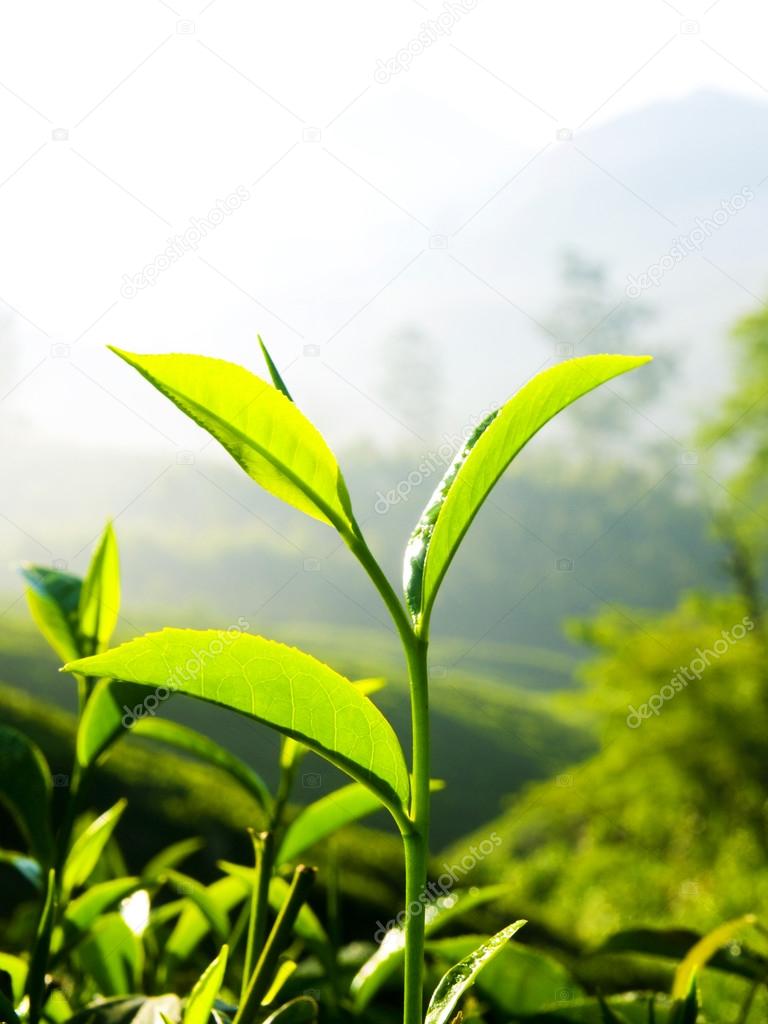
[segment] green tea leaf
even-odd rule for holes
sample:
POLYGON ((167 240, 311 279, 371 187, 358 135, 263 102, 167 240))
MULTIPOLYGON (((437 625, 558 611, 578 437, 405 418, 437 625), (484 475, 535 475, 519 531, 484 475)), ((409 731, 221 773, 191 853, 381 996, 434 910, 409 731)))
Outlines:
MULTIPOLYGON (((366 1008, 376 994, 392 975, 401 968, 404 960, 405 934, 403 927, 395 926, 386 931, 377 950, 359 969, 351 981, 350 991, 356 1011, 361 1012, 366 1008)), ((452 920, 476 907, 508 895, 509 887, 505 885, 496 885, 464 891, 459 891, 442 896, 425 906, 425 936, 434 935, 452 920)))
POLYGON ((93 821, 78 837, 73 844, 64 863, 62 879, 62 891, 67 894, 86 883, 95 868, 127 804, 126 799, 122 799, 93 821))
POLYGON ((756 915, 748 914, 723 924, 705 936, 690 949, 676 971, 671 996, 676 1000, 684 1000, 688 998, 697 973, 715 954, 718 950, 746 928, 754 925, 757 921, 756 915))
POLYGON ((0 971, 4 972, 10 981, 10 989, 9 994, 12 998, 14 1004, 18 1004, 23 998, 29 965, 27 961, 19 957, 0 951, 0 971))
POLYGON ((85 654, 80 648, 78 626, 78 611, 82 584, 78 577, 42 566, 28 565, 20 570, 28 585, 26 595, 31 614, 39 630, 64 663, 85 654))
POLYGON ((92 978, 99 992, 105 996, 116 996, 137 990, 143 969, 144 957, 141 941, 131 930, 119 914, 109 914, 99 919, 89 934, 77 948, 75 955, 81 969, 92 978))
MULTIPOLYGON (((210 930, 210 922, 196 904, 190 903, 182 912, 165 947, 166 961, 172 966, 185 962, 191 955, 205 936, 210 930)), ((228 914, 246 898, 250 887, 242 879, 233 877, 223 877, 206 887, 209 900, 214 903, 219 912, 228 914)))
POLYGON ((358 783, 353 783, 334 792, 314 802, 299 813, 287 830, 277 856, 278 865, 294 860, 307 849, 346 825, 358 820, 380 809, 380 801, 370 790, 358 783))
POLYGON ((0 790, 0 801, 6 806, 37 860, 46 865, 50 862, 53 846, 50 825, 51 780, 48 766, 39 748, 20 732, 9 726, 0 725, 0 776, 2 783, 0 790))
MULTIPOLYGON (((492 1003, 496 1009, 510 1018, 534 1013, 552 1001, 556 993, 567 992, 569 1001, 584 995, 584 991, 563 964, 539 951, 518 943, 508 943, 492 963, 487 964, 477 982, 477 989, 482 998, 492 1003)), ((483 935, 462 935, 443 939, 430 939, 427 943, 427 950, 447 964, 453 964, 470 955, 483 941, 483 935)))
POLYGON ((38 860, 15 851, 7 850, 0 850, 0 863, 5 863, 12 867, 32 886, 39 892, 43 892, 44 884, 44 875, 42 867, 38 860))
POLYGON ((218 955, 202 974, 194 986, 186 1004, 183 1017, 183 1024, 207 1024, 215 1001, 222 986, 226 970, 229 947, 225 944, 218 955))
POLYGON ((356 532, 348 491, 335 457, 318 431, 283 393, 242 367, 217 359, 194 355, 136 355, 113 348, 114 352, 132 366, 191 418, 215 437, 251 478, 275 496, 318 520, 332 525, 347 537, 356 532))
POLYGON ((559 412, 590 391, 613 378, 648 362, 650 357, 630 357, 614 355, 597 355, 570 359, 537 375, 501 407, 482 422, 465 443, 427 505, 407 547, 404 566, 404 586, 407 605, 416 623, 427 622, 441 582, 463 538, 486 498, 513 459, 534 435, 559 412))
POLYGON ((168 846, 150 859, 146 864, 142 872, 142 879, 147 880, 154 880, 165 870, 176 867, 186 859, 204 847, 205 843, 203 839, 199 837, 186 838, 168 846))
POLYGON ((287 398, 291 401, 293 401, 292 397, 269 353, 261 337, 257 336, 259 344, 267 366, 270 376, 275 387, 287 398))
POLYGON ((217 936, 221 940, 226 939, 229 928, 229 922, 227 913, 211 895, 208 888, 193 878, 173 869, 169 869, 163 874, 162 881, 168 882, 177 893, 183 897, 190 900, 202 913, 217 936))
MULTIPOLYGON (((622 931, 611 936, 597 949, 595 953, 630 952, 645 954, 680 961, 703 938, 699 933, 686 929, 657 929, 641 928, 622 931)), ((740 945, 737 952, 732 952, 727 946, 716 951, 709 959, 708 966, 717 970, 760 982, 768 976, 768 958, 752 949, 740 945)))
POLYGON ((164 687, 236 710, 299 740, 376 793, 395 816, 401 818, 409 798, 409 778, 399 740, 383 715, 352 683, 316 659, 293 648, 249 634, 232 635, 225 632, 166 629, 129 642, 104 654, 70 663, 64 670, 95 676, 115 677, 144 686, 164 687))
POLYGON ((120 604, 120 571, 117 544, 112 524, 108 524, 93 554, 89 568, 82 584, 79 602, 79 626, 84 653, 95 653, 105 648, 110 640, 118 619, 120 604))
POLYGON ((69 931, 77 935, 88 930, 101 915, 141 886, 141 880, 137 877, 123 877, 117 879, 113 879, 94 885, 80 896, 69 903, 64 913, 63 920, 65 931, 69 931))
POLYGON ((430 1001, 425 1019, 425 1024, 448 1024, 458 1001, 467 989, 471 987, 480 971, 502 951, 509 940, 526 922, 519 920, 496 934, 478 947, 467 957, 450 969, 439 982, 430 1001))

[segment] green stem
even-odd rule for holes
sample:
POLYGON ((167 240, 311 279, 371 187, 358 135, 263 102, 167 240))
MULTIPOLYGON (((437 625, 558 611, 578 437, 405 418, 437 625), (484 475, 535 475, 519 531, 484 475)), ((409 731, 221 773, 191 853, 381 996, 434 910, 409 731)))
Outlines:
POLYGON ((428 682, 428 622, 415 629, 403 605, 367 545, 357 526, 356 533, 347 538, 348 545, 363 567, 381 596, 397 628, 407 661, 410 690, 412 737, 412 781, 411 804, 408 817, 404 820, 401 815, 395 815, 402 835, 404 846, 406 885, 404 1024, 421 1024, 423 1008, 425 923, 424 916, 424 900, 426 891, 429 853, 430 775, 430 736, 428 682))
POLYGON ((404 1024, 421 1024, 423 1008, 425 919, 424 915, 429 853, 430 777, 430 737, 427 658, 428 641, 413 637, 406 650, 411 694, 412 743, 412 797, 410 815, 413 825, 411 833, 403 836, 405 857, 406 891, 404 1024))
POLYGON ((288 945, 296 918, 304 903, 315 878, 316 868, 299 865, 295 870, 291 887, 281 908, 255 967, 244 997, 241 1002, 233 1023, 238 1024, 256 1019, 262 1001, 270 986, 280 953, 288 945))
POLYGON ((251 896, 251 904, 241 991, 241 1001, 245 996, 247 987, 250 980, 254 961, 260 957, 263 950, 267 930, 269 890, 274 859, 274 834, 270 832, 263 832, 257 835, 251 832, 254 849, 256 875, 251 896))

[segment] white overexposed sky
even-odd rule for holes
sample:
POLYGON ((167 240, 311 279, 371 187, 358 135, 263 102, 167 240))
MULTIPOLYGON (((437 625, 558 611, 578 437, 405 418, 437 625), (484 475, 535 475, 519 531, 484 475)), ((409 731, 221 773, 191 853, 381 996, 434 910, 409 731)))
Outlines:
MULTIPOLYGON (((508 0, 248 3, 238 0, 4 3, 0 39, 0 345, 0 414, 4 434, 13 429, 72 441, 171 449, 191 445, 195 430, 104 349, 109 342, 137 351, 198 350, 259 366, 253 340, 260 331, 324 428, 341 440, 379 431, 399 442, 409 435, 378 386, 382 346, 401 328, 415 325, 447 351, 471 340, 475 384, 483 380, 485 301, 534 322, 539 309, 487 277, 483 247, 502 245, 525 263, 526 237, 491 237, 500 195, 513 200, 518 181, 536 182, 536 159, 573 133, 574 139, 650 104, 670 102, 704 90, 766 101, 768 9, 756 0, 583 0, 508 0), (169 266, 161 266, 169 238, 199 239, 169 266), (442 239, 451 239, 451 274, 433 271, 442 239), (468 340, 460 314, 476 310, 477 335, 468 340), (132 289, 130 282, 147 269, 156 277, 145 287, 132 289), (236 205, 213 226, 211 210, 236 205)), ((498 379, 498 338, 487 348, 488 399, 501 399, 542 362, 521 349, 506 381, 498 379)), ((603 186, 633 190, 608 167, 603 186)))

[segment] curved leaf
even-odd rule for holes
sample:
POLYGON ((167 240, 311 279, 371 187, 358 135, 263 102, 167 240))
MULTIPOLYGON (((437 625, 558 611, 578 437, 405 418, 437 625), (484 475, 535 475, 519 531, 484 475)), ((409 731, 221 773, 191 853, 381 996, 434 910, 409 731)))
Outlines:
POLYGON ((231 635, 225 632, 166 629, 129 642, 103 654, 70 663, 64 670, 95 676, 115 677, 144 686, 165 687, 238 711, 299 740, 375 792, 394 815, 401 817, 409 799, 409 778, 400 744, 393 730, 376 706, 346 679, 312 657, 291 647, 248 634, 231 635))
MULTIPOLYGON (((165 946, 166 959, 171 966, 185 962, 194 951, 210 929, 210 923, 198 906, 190 902, 181 914, 165 946)), ((217 907, 218 911, 227 914, 246 898, 249 885, 239 878, 231 877, 219 878, 206 888, 208 899, 217 907)))
POLYGON ((126 799, 122 799, 97 818, 80 834, 71 847, 64 864, 62 875, 62 891, 67 894, 77 887, 84 885, 94 870, 127 804, 126 799))
POLYGON ((425 1019, 425 1024, 448 1024, 458 1001, 467 989, 471 987, 480 971, 503 950, 509 940, 526 922, 519 920, 496 934, 478 947, 468 956, 449 970, 437 985, 430 1001, 425 1019))
POLYGON ((143 968, 144 956, 141 940, 134 934, 119 914, 110 914, 99 919, 90 933, 78 947, 75 956, 81 968, 92 978, 101 994, 107 996, 116 996, 137 990, 143 968))
POLYGON ((161 881, 168 882, 177 894, 189 900, 200 910, 219 939, 223 940, 228 936, 229 924, 227 911, 210 895, 209 888, 193 878, 170 868, 163 875, 161 881))
POLYGON ((208 1024, 209 1017, 215 1001, 221 988, 226 970, 228 954, 228 946, 224 945, 218 955, 202 974, 194 986, 186 1004, 183 1017, 183 1024, 208 1024))
POLYGON ((440 584, 465 534, 491 490, 514 458, 533 436, 554 416, 580 397, 613 378, 648 362, 650 357, 632 357, 613 355, 597 355, 577 358, 558 364, 533 378, 500 408, 485 419, 467 440, 428 503, 406 549, 404 568, 404 586, 407 605, 416 624, 428 620, 440 584))
POLYGON ((43 892, 44 884, 44 874, 40 862, 36 859, 12 850, 0 850, 0 863, 5 863, 12 867, 33 887, 39 892, 43 892))
MULTIPOLYGON (((611 936, 595 950, 596 954, 616 952, 640 953, 680 961, 703 938, 699 933, 685 929, 658 929, 640 928, 621 931, 611 936)), ((709 958, 708 967, 756 981, 763 981, 768 975, 768 959, 762 954, 740 945, 735 952, 727 947, 721 948, 709 958)))
POLYGON ((85 653, 80 649, 78 627, 78 612, 82 583, 78 577, 42 566, 29 565, 22 568, 21 573, 28 585, 26 595, 31 614, 39 630, 64 663, 85 653))
POLYGON ((201 837, 192 837, 169 845, 152 857, 145 865, 142 871, 142 880, 151 881, 168 869, 177 867, 183 861, 204 847, 205 843, 201 837))
MULTIPOLYGON (((359 969, 350 983, 350 992, 355 1008, 359 1012, 365 1009, 384 984, 404 963, 405 933, 403 927, 395 926, 386 931, 377 950, 359 969)), ((425 906, 425 936, 431 936, 447 925, 451 920, 476 907, 508 894, 510 888, 505 885, 495 885, 472 890, 460 891, 441 897, 425 906)))
POLYGON ((327 795, 311 804, 299 813, 287 830, 277 856, 277 866, 293 860, 307 849, 346 825, 362 818, 380 809, 380 801, 370 790, 358 783, 354 783, 327 795))
POLYGON ((293 401, 292 397, 260 335, 257 338, 269 373, 274 386, 287 398, 291 401, 293 401))
POLYGON ((99 916, 136 890, 141 884, 139 877, 123 877, 116 879, 111 879, 93 886, 80 896, 69 903, 64 913, 63 920, 65 931, 78 935, 88 930, 99 916))
POLYGON ((134 368, 192 419, 214 436, 252 479, 278 498, 313 517, 334 526, 345 536, 355 532, 350 500, 344 480, 335 458, 321 435, 292 402, 277 389, 240 366, 214 358, 195 355, 136 355, 113 348, 114 352, 134 368))
POLYGON ((723 924, 698 941, 688 952, 676 971, 672 991, 673 999, 684 1000, 688 998, 694 983, 697 971, 706 965, 718 950, 746 928, 755 924, 758 920, 754 914, 748 914, 723 924))
MULTIPOLYGON (((491 1001, 496 1009, 509 1017, 532 1014, 554 1000, 556 993, 567 991, 570 1000, 583 996, 585 992, 562 963, 539 951, 518 943, 508 943, 494 962, 487 965, 477 983, 478 990, 483 999, 491 1001)), ((469 955, 484 941, 482 935, 463 935, 450 938, 428 940, 427 950, 447 964, 455 963, 469 955)))
POLYGON ((117 623, 120 605, 120 574, 117 544, 112 524, 108 523, 93 554, 87 573, 82 583, 79 601, 79 629, 85 653, 94 653, 106 647, 117 623))
POLYGON ((2 783, 0 790, 0 801, 6 806, 37 860, 47 865, 51 859, 53 845, 50 827, 51 778, 48 766, 39 748, 20 732, 7 725, 0 725, 0 776, 2 783))

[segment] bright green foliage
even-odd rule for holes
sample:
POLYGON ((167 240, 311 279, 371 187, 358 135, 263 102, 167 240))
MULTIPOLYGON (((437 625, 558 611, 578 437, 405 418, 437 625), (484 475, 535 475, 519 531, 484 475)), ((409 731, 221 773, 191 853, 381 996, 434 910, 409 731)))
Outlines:
POLYGON ((137 877, 123 877, 95 884, 74 900, 70 901, 64 911, 63 922, 65 931, 76 935, 87 932, 96 920, 105 912, 110 909, 141 886, 141 880, 137 877))
POLYGON ((454 1010, 460 998, 473 984, 478 975, 486 965, 499 955, 510 939, 526 922, 521 920, 510 925, 478 946, 475 950, 448 971, 443 977, 432 995, 425 1019, 425 1024, 449 1024, 454 1010))
POLYGON ((465 534, 483 503, 498 480, 514 458, 533 436, 560 411, 600 385, 649 361, 650 357, 633 357, 601 355, 581 357, 563 362, 536 376, 495 413, 485 419, 458 454, 427 506, 410 540, 405 556, 404 583, 407 603, 415 622, 428 621, 439 586, 465 534))
POLYGON ((380 808, 380 802, 370 790, 358 783, 353 783, 324 797, 305 808, 291 824, 287 831, 279 851, 277 860, 278 864, 293 861, 307 849, 346 825, 373 813, 380 808))
POLYGON ((240 711, 300 741, 370 788, 394 814, 399 814, 408 801, 409 787, 407 770, 399 743, 390 725, 377 709, 354 685, 311 656, 273 641, 243 633, 232 637, 224 632, 168 629, 132 641, 104 654, 68 664, 65 670, 97 676, 115 677, 146 686, 165 687, 240 711), (197 666, 194 671, 183 669, 190 664, 197 666))
POLYGON ((22 734, 8 726, 0 725, 0 778, 2 782, 0 789, 0 799, 8 808, 35 857, 45 865, 49 862, 52 850, 49 815, 50 811, 51 781, 48 766, 40 750, 22 734))
POLYGON ((159 880, 166 883, 180 895, 188 900, 198 908, 206 919, 211 929, 220 941, 226 939, 228 932, 229 924, 226 910, 210 895, 209 888, 193 878, 174 869, 167 869, 159 880))
POLYGON ((226 970, 228 955, 228 946, 224 945, 216 958, 206 969, 193 988, 185 1006, 182 1024, 208 1024, 209 1017, 215 1001, 221 988, 226 970))
POLYGON ((352 510, 345 482, 334 456, 319 433, 290 400, 277 389, 241 367, 221 360, 196 355, 137 355, 113 349, 119 356, 136 369, 184 412, 213 435, 252 478, 272 494, 314 518, 333 525, 344 535, 354 533, 352 510))
POLYGON ((65 893, 69 893, 86 883, 95 868, 126 806, 126 800, 121 800, 97 818, 78 836, 67 856, 63 869, 62 888, 65 893))
POLYGON ((265 360, 270 376, 275 387, 287 398, 292 401, 292 397, 284 381, 271 357, 268 350, 261 337, 258 335, 258 342, 265 360))
POLYGON ((22 574, 28 585, 26 595, 31 614, 40 631, 64 663, 84 654, 80 646, 78 616, 82 583, 78 577, 41 566, 27 566, 22 569, 22 574))
MULTIPOLYGON (((681 924, 702 933, 768 901, 768 880, 765 875, 765 741, 768 723, 765 642, 738 599, 689 597, 667 614, 608 612, 579 631, 595 648, 595 658, 583 669, 584 690, 568 699, 575 716, 591 716, 604 749, 591 759, 570 769, 564 786, 554 779, 534 785, 512 802, 506 812, 476 837, 467 837, 466 848, 493 827, 504 841, 480 866, 475 880, 508 878, 511 903, 554 930, 567 929, 583 942, 601 942, 613 931, 656 924, 657 929, 681 924), (582 909, 576 920, 570 909, 576 902, 582 909)), ((463 840, 449 854, 459 860, 466 849, 463 840)), ((673 959, 684 956, 684 946, 670 951, 673 959)))
MULTIPOLYGON (((574 1000, 585 994, 566 967, 554 958, 520 943, 508 943, 492 961, 486 965, 477 980, 477 987, 480 997, 491 1002, 495 1008, 511 1017, 518 1014, 532 1014, 554 1001, 558 993, 568 993, 569 1000, 574 1000)), ((462 961, 483 943, 483 935, 462 935, 457 937, 430 940, 427 945, 428 952, 444 963, 452 964, 462 961)))
POLYGON ((95 653, 106 648, 117 623, 120 605, 120 574, 117 544, 111 522, 106 528, 94 553, 87 573, 83 581, 79 599, 78 614, 82 648, 84 653, 95 653))
MULTIPOLYGON (((394 927, 387 932, 376 951, 357 971, 350 985, 350 991, 355 1007, 359 1012, 364 1010, 382 987, 402 966, 405 953, 405 933, 401 927, 394 927)), ((425 932, 428 937, 437 933, 455 919, 475 908, 498 900, 508 893, 508 887, 501 885, 476 888, 470 891, 458 891, 429 903, 424 910, 425 932)))
POLYGON ((91 930, 88 936, 77 948, 76 959, 81 969, 91 976, 99 992, 106 996, 116 996, 137 991, 144 963, 144 953, 141 941, 131 930, 119 914, 109 914, 100 918, 91 930))
POLYGON ((719 949, 734 939, 750 926, 754 925, 757 919, 754 915, 748 914, 719 926, 692 947, 676 970, 672 994, 673 998, 683 1000, 687 998, 694 984, 697 972, 704 967, 719 949))

